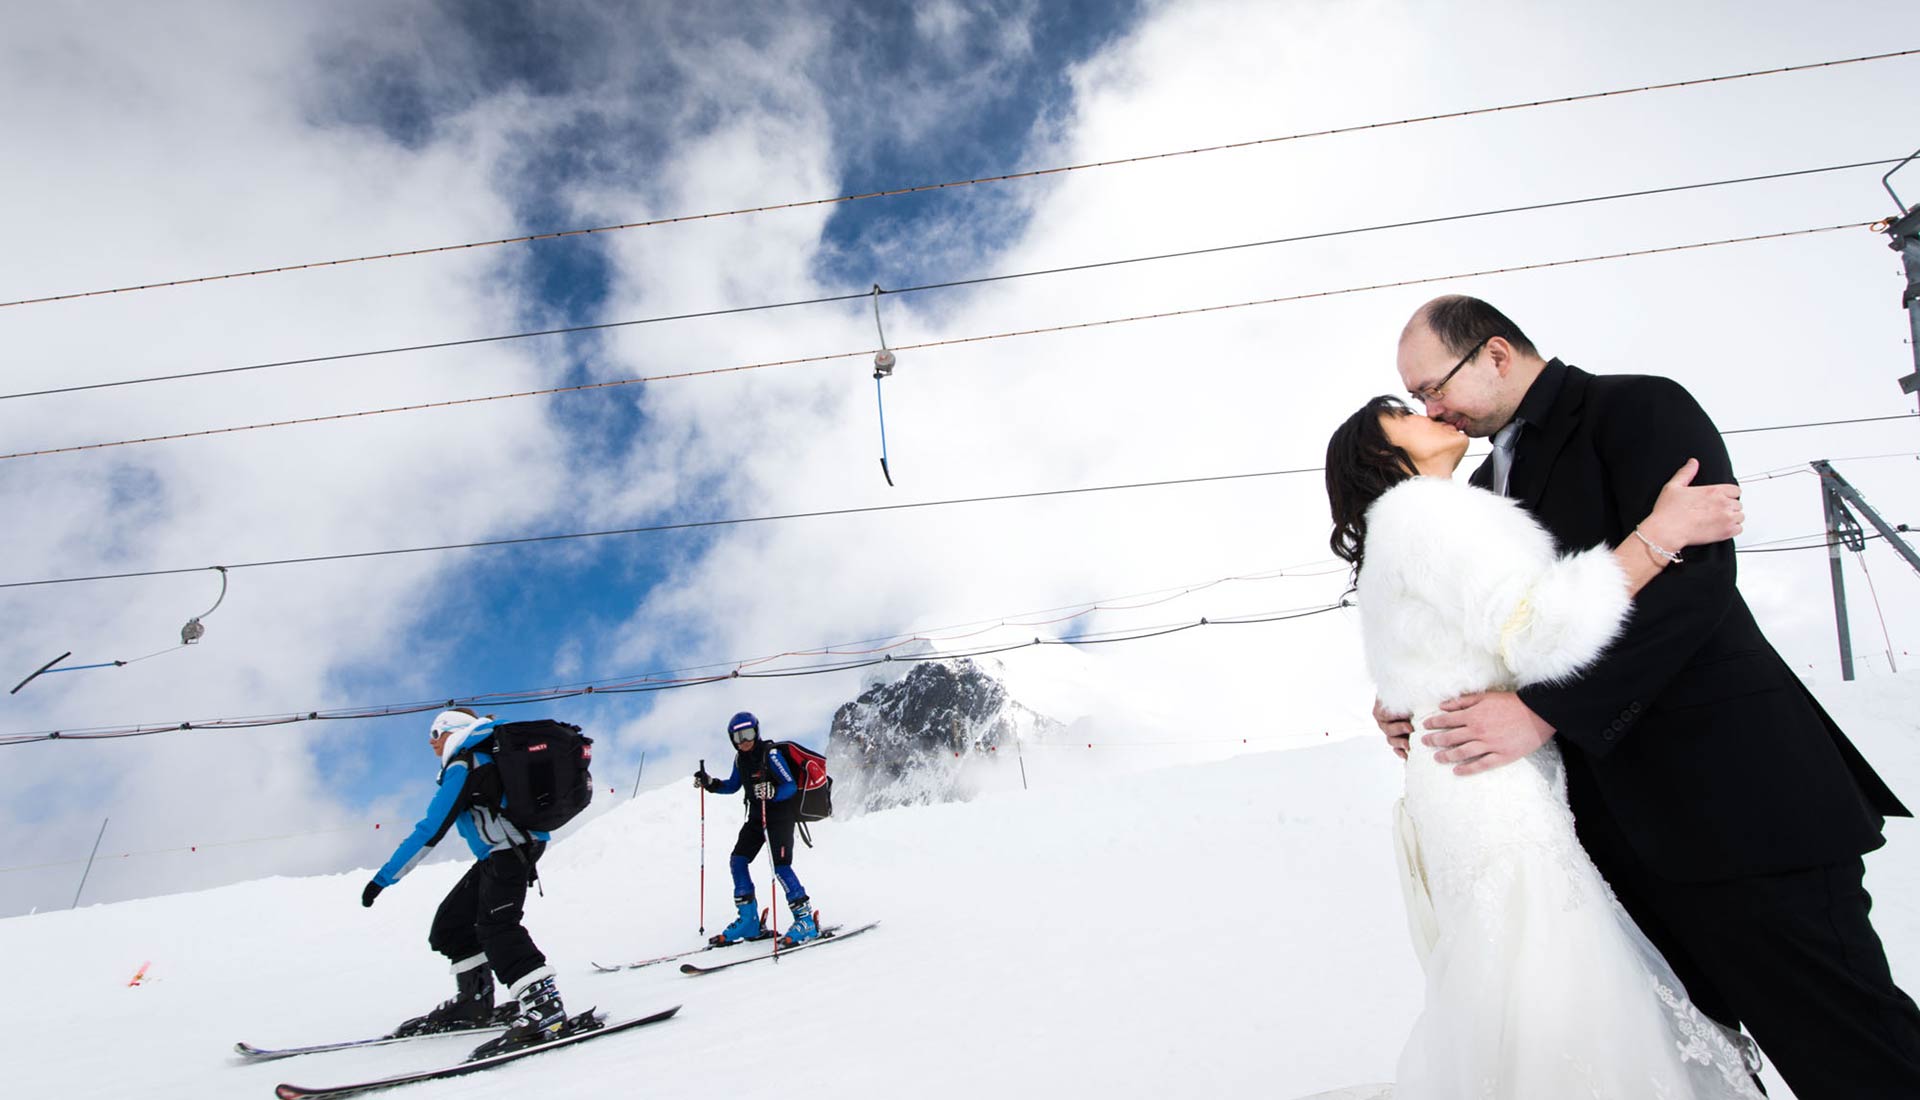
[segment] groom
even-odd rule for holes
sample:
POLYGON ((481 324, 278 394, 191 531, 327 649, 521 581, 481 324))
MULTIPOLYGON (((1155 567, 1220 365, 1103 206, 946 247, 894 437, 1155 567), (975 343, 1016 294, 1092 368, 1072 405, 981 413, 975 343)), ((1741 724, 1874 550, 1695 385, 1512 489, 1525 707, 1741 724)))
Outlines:
MULTIPOLYGON (((1920 1010, 1895 984, 1870 918, 1860 856, 1882 845, 1883 815, 1910 816, 1764 638, 1735 586, 1735 552, 1731 542, 1693 548, 1642 590, 1621 638, 1573 682, 1465 696, 1426 723, 1423 739, 1462 775, 1505 765, 1559 736, 1580 839, 1630 915, 1664 954, 1698 1007, 1727 1025, 1746 1025, 1801 1100, 1920 1097, 1920 1010)), ((1668 378, 1595 375, 1541 356, 1512 321, 1480 299, 1448 295, 1422 305, 1404 329, 1397 353, 1401 380, 1430 417, 1492 442, 1495 449, 1470 482, 1519 500, 1567 550, 1638 540, 1631 519, 1647 515, 1666 477, 1691 457, 1701 460, 1696 484, 1732 483, 1733 473, 1717 429, 1688 393, 1668 378)), ((1391 744, 1402 752, 1411 723, 1375 710, 1391 744)))

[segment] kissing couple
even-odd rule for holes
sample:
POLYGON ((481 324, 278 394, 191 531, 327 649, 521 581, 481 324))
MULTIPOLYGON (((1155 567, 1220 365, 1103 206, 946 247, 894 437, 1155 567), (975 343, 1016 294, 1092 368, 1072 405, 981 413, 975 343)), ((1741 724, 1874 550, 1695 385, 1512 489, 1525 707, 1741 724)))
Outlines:
POLYGON ((1425 972, 1425 1004, 1400 1057, 1393 1100, 1760 1097, 1758 1045, 1800 1100, 1920 1098, 1920 1009, 1895 983, 1870 917, 1861 855, 1882 846, 1885 816, 1911 816, 1765 639, 1737 589, 1733 537, 1741 531, 1739 493, 1719 431, 1683 386, 1660 376, 1591 374, 1541 354, 1515 324, 1486 301, 1451 295, 1423 304, 1403 330, 1396 359, 1401 381, 1424 414, 1390 396, 1372 399, 1332 434, 1325 467, 1336 553, 1353 565, 1376 721, 1407 769, 1396 831, 1413 938, 1425 972), (1465 484, 1453 479, 1470 437, 1492 437, 1493 452, 1465 484))

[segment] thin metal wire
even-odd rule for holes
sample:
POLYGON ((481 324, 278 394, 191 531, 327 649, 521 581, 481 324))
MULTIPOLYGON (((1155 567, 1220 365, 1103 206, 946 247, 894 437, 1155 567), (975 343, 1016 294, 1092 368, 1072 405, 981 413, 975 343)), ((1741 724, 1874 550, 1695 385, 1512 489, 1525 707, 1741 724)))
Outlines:
POLYGON ((0 308, 30 305, 367 262, 614 232, 735 216, 828 205, 1047 176, 1326 137, 1639 94, 1901 58, 1920 54, 1920 48, 1900 51, 1570 95, 1212 145, 936 183, 914 185, 826 198, 799 200, 690 215, 681 215, 610 225, 533 234, 448 245, 426 247, 109 288, 59 294, 0 302, 0 308))
MULTIPOLYGON (((1675 185, 1317 232, 1268 239, 1017 272, 991 274, 895 288, 884 293, 906 294, 950 289, 1206 255, 1605 202, 1849 170, 1895 163, 1893 158, 1679 185, 1675 185)), ((311 365, 559 335, 564 335, 850 301, 872 295, 879 329, 878 288, 869 291, 519 332, 280 360, 235 366, 0 394, 0 401, 306 365, 311 365)), ((881 349, 887 349, 884 331, 880 332, 881 349)))
MULTIPOLYGON (((1229 303, 1018 330, 943 339, 899 346, 895 351, 914 351, 1184 317, 1381 290, 1719 247, 1808 236, 1864 227, 1871 223, 1858 222, 1510 266, 1229 303)), ((604 390, 620 387, 796 365, 816 364, 863 357, 871 352, 859 350, 665 374, 522 391, 159 435, 0 454, 0 461, 212 436, 533 397, 604 390)))
POLYGON ((1344 598, 1331 604, 1216 620, 1207 618, 1143 630, 1127 635, 1105 632, 1049 638, 1036 637, 1028 641, 961 652, 891 655, 848 662, 836 662, 761 672, 734 671, 729 674, 651 683, 634 682, 619 688, 541 689, 508 696, 502 694, 461 698, 439 702, 235 718, 0 735, 0 746, 52 741, 120 739, 192 730, 253 728, 327 720, 360 720, 422 712, 458 705, 508 706, 595 694, 624 694, 658 691, 729 680, 787 678, 843 672, 888 663, 915 663, 976 657, 1050 645, 1089 645, 1149 639, 1213 625, 1242 625, 1299 620, 1351 607, 1351 602, 1344 598))

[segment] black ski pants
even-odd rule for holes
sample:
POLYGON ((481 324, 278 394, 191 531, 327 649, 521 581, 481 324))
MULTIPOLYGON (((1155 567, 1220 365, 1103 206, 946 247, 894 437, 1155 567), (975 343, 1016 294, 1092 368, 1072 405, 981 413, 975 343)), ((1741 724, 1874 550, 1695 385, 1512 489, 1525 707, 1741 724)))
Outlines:
POLYGON ((428 938, 432 949, 456 963, 483 951, 496 978, 508 987, 547 962, 521 923, 525 899, 536 862, 544 850, 544 843, 535 842, 519 851, 497 851, 474 864, 458 881, 437 909, 428 938))
POLYGON ((765 828, 762 828, 761 802, 752 803, 731 855, 750 862, 759 854, 764 843, 770 842, 773 846, 773 862, 776 868, 791 865, 793 855, 793 844, 799 800, 797 796, 786 801, 765 803, 766 813, 765 828))

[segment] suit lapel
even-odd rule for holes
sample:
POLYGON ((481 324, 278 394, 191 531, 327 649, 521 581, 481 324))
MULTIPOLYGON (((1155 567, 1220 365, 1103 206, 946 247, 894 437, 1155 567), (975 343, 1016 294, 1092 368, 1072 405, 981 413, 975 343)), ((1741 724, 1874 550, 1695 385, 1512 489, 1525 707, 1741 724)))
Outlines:
POLYGON ((1592 376, 1569 365, 1561 390, 1545 422, 1522 432, 1509 479, 1508 494, 1530 511, 1536 511, 1555 463, 1571 439, 1589 388, 1592 376))
POLYGON ((1483 460, 1481 464, 1472 472, 1469 478, 1469 484, 1475 487, 1492 491, 1492 462, 1490 457, 1483 460))

